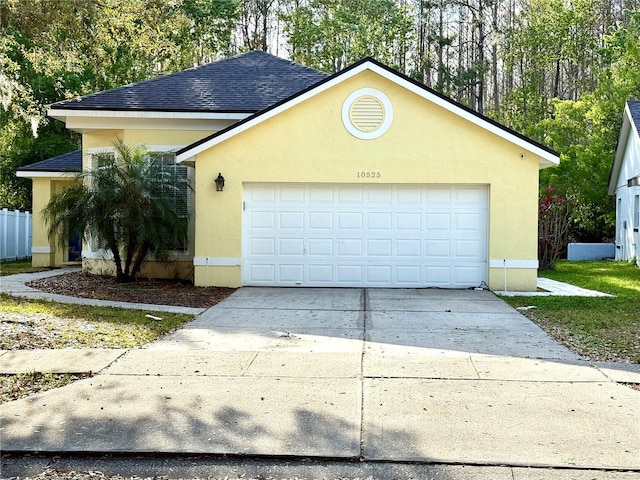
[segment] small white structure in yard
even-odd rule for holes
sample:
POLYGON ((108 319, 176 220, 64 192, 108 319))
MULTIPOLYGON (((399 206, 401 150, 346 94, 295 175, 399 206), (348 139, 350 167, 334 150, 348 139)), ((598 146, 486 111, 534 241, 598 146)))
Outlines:
POLYGON ((640 101, 628 101, 625 107, 622 125, 609 180, 608 193, 616 198, 616 247, 615 260, 631 261, 640 257, 640 117, 640 101))

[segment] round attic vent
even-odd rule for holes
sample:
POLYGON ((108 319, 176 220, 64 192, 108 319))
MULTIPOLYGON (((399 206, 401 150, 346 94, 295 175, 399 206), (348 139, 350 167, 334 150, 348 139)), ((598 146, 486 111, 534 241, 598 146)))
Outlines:
POLYGON ((350 110, 350 119, 352 124, 359 130, 363 132, 371 132, 377 130, 383 122, 385 115, 384 107, 380 101, 374 97, 369 95, 358 97, 352 104, 350 110))
POLYGON ((371 88, 363 88, 352 93, 345 101, 343 105, 342 114, 343 123, 348 131, 354 136, 358 138, 367 140, 377 138, 384 134, 390 127, 393 117, 393 109, 390 100, 381 91, 371 88))

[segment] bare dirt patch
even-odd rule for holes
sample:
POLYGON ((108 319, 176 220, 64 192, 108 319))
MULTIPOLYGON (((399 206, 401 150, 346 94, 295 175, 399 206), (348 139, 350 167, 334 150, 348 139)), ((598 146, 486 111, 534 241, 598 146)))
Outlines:
POLYGON ((169 305, 200 308, 205 308, 215 305, 235 291, 235 289, 220 287, 196 287, 188 283, 172 280, 141 279, 131 283, 117 283, 114 277, 95 275, 79 272, 73 272, 30 282, 26 285, 46 292, 83 298, 161 305, 169 305))

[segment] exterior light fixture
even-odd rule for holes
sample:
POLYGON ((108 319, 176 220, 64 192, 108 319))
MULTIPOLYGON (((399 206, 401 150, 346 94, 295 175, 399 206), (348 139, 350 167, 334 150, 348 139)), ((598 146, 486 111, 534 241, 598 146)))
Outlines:
POLYGON ((225 180, 223 176, 222 176, 220 172, 218 176, 214 181, 216 186, 216 191, 223 191, 225 180))

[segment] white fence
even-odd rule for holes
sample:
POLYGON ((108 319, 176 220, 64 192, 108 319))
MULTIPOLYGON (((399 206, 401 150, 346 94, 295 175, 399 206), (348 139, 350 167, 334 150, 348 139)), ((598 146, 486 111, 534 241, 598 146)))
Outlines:
POLYGON ((11 261, 31 257, 32 233, 32 215, 28 212, 10 211, 7 208, 0 210, 0 261, 11 261))

